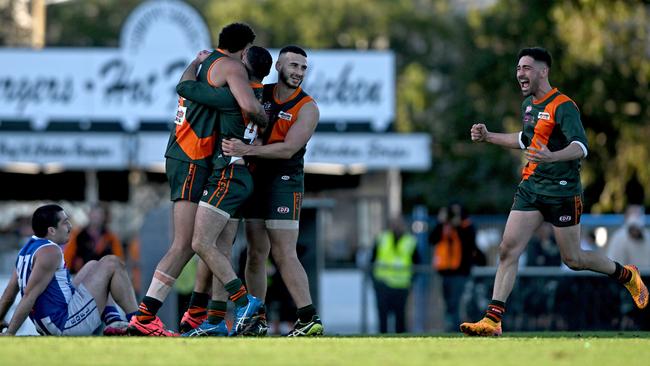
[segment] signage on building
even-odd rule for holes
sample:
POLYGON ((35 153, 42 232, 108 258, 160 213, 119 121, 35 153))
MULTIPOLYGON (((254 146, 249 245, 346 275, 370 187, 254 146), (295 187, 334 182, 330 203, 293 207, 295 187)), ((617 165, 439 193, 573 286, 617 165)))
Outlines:
POLYGON ((379 134, 357 133, 351 134, 329 133, 316 133, 308 143, 305 158, 306 164, 339 164, 354 169, 354 168, 371 170, 395 168, 402 170, 417 171, 425 171, 429 169, 431 164, 431 140, 429 134, 379 134))
MULTIPOLYGON (((30 120, 35 129, 42 128, 52 121, 120 121, 127 130, 138 130, 141 123, 169 121, 173 117, 177 100, 175 87, 184 69, 199 50, 213 48, 209 30, 202 17, 195 9, 180 0, 146 1, 134 10, 126 21, 121 33, 119 48, 59 48, 38 50, 20 49, 0 49, 0 120, 30 120)), ((385 131, 395 117, 394 78, 394 55, 389 52, 365 52, 322 50, 308 50, 309 69, 303 87, 319 102, 322 122, 367 123, 376 131, 385 131)), ((267 83, 278 78, 273 75, 269 75, 267 83)), ((271 50, 273 57, 277 58, 277 50, 271 50)))
MULTIPOLYGON (((408 134, 384 133, 315 133, 308 143, 305 158, 305 168, 307 172, 331 174, 343 174, 347 173, 356 174, 371 170, 380 170, 394 168, 407 171, 427 171, 431 165, 431 140, 429 135, 424 133, 408 134)), ((142 133, 137 135, 136 152, 132 165, 147 169, 163 171, 164 165, 164 154, 169 135, 165 133, 142 133)))
MULTIPOLYGON (((171 121, 175 114, 177 99, 175 87, 183 71, 199 50, 213 48, 209 30, 202 16, 192 7, 180 0, 144 1, 130 14, 122 29, 119 48, 56 48, 39 50, 19 49, 0 49, 0 121, 29 121, 36 132, 0 132, 0 164, 5 170, 23 164, 32 164, 45 169, 74 168, 124 169, 131 166, 149 169, 162 166, 169 133, 143 132, 142 124, 171 121), (77 122, 97 124, 119 122, 126 131, 137 131, 132 134, 101 132, 68 133, 39 131, 55 122, 77 122)), ((315 134, 308 147, 307 166, 313 167, 330 163, 345 167, 355 166, 361 169, 380 169, 394 167, 410 170, 425 170, 430 166, 430 138, 426 135, 408 135, 377 133, 387 131, 395 117, 395 60, 391 51, 308 50, 308 68, 303 87, 318 103, 321 123, 368 124, 372 130, 363 134, 315 134)), ((278 77, 274 68, 265 82, 274 82, 278 77)), ((279 50, 273 48, 270 53, 276 58, 279 50)))
POLYGON ((34 164, 37 172, 41 166, 46 171, 58 171, 64 169, 123 169, 129 166, 131 144, 127 135, 122 133, 87 133, 53 132, 45 133, 23 132, 9 132, 1 134, 0 143, 0 165, 7 170, 19 172, 29 172, 34 164))

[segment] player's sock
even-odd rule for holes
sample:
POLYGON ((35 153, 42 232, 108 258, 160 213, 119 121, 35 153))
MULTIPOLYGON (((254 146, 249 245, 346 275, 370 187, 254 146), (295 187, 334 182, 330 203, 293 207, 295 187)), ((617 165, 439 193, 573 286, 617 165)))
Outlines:
POLYGON ((486 312, 486 317, 496 323, 502 322, 501 321, 505 312, 505 302, 500 301, 496 300, 491 300, 491 301, 486 312))
POLYGON ((227 302, 221 301, 210 300, 208 304, 207 311, 208 317, 207 319, 208 323, 215 325, 219 324, 225 317, 227 309, 227 302))
POLYGON ((619 263, 618 262, 614 262, 616 267, 615 266, 615 270, 613 274, 609 275, 610 278, 612 278, 620 284, 624 284, 629 282, 631 280, 632 276, 632 272, 628 269, 623 266, 619 263))
POLYGON ((145 296, 139 306, 136 316, 137 320, 141 323, 148 323, 155 319, 157 313, 163 303, 157 299, 147 296, 145 296))
POLYGON ((195 292, 193 290, 190 300, 188 309, 188 313, 193 317, 198 317, 202 316, 206 314, 206 308, 208 307, 209 295, 210 294, 195 292))
POLYGON ((313 316, 316 315, 316 310, 312 303, 310 305, 297 309, 297 315, 301 323, 307 323, 311 321, 313 316))
POLYGON ((129 323, 131 319, 131 318, 137 314, 137 310, 136 312, 128 313, 126 315, 126 319, 129 323))
POLYGON ((163 302, 171 290, 175 282, 175 278, 157 269, 156 269, 149 287, 145 296, 139 306, 139 309, 136 315, 137 320, 142 323, 148 323, 154 319, 163 302))
POLYGON ((121 315, 119 311, 116 307, 108 305, 106 305, 101 315, 101 319, 104 324, 110 324, 117 321, 122 321, 124 320, 121 315))
POLYGON ((247 291, 241 280, 238 278, 225 284, 225 288, 229 294, 229 299, 235 303, 237 307, 245 306, 248 304, 247 291))

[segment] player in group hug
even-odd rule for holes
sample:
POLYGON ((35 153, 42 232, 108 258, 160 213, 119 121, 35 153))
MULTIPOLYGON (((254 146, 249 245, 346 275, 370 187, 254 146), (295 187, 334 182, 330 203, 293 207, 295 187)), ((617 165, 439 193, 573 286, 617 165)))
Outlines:
POLYGON ((270 72, 273 63, 271 54, 262 47, 252 46, 256 34, 247 24, 235 23, 222 28, 217 49, 211 52, 202 51, 183 73, 176 90, 180 96, 175 122, 166 153, 166 172, 170 184, 173 207, 174 237, 170 248, 158 265, 146 294, 129 324, 128 333, 132 335, 171 336, 177 335, 165 327, 156 315, 183 268, 196 252, 200 259, 195 286, 188 309, 181 320, 180 330, 184 336, 266 335, 267 327, 264 300, 266 293, 266 259, 272 255, 297 307, 297 321, 289 336, 313 336, 323 334, 323 326, 312 303, 306 274, 296 254, 300 212, 304 187, 304 161, 305 146, 315 130, 319 117, 317 104, 300 87, 307 68, 307 53, 298 46, 288 46, 281 49, 275 67, 278 73, 278 83, 263 85, 262 81, 270 72), (240 220, 245 221, 248 242, 245 285, 237 276, 231 264, 232 247, 240 220), (234 303, 234 321, 229 330, 225 321, 228 299, 234 303))
POLYGON ((177 87, 180 98, 166 153, 166 173, 170 184, 174 232, 172 244, 157 266, 146 294, 138 306, 123 263, 113 255, 86 264, 72 281, 64 262, 60 246, 68 242, 71 226, 65 211, 58 205, 47 205, 36 210, 32 220, 35 235, 20 252, 16 269, 0 301, 0 319, 4 319, 19 291, 22 297, 9 323, 0 322, 6 336, 15 334, 27 317, 31 318, 40 335, 91 335, 103 327, 106 335, 167 336, 258 336, 267 334, 266 311, 264 301, 266 294, 266 260, 271 255, 297 307, 297 320, 288 337, 323 335, 323 325, 312 302, 306 272, 298 259, 296 249, 304 185, 304 149, 317 126, 319 113, 316 102, 300 88, 307 69, 307 53, 300 47, 291 45, 282 48, 275 63, 278 76, 278 83, 261 84, 273 66, 272 56, 266 49, 252 45, 256 35, 247 24, 233 23, 221 29, 217 50, 200 52, 185 70, 177 87), (194 289, 189 306, 178 326, 182 334, 166 329, 157 314, 183 268, 196 253, 200 258, 194 289), (240 220, 245 221, 247 239, 246 286, 236 274, 231 263, 232 247, 240 220), (235 306, 231 328, 226 323, 227 303, 230 299, 235 306))

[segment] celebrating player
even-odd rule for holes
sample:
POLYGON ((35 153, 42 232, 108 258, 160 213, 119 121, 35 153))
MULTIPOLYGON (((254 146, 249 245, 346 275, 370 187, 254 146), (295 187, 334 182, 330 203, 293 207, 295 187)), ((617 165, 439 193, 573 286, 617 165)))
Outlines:
POLYGON ((297 256, 296 248, 299 231, 299 220, 304 190, 304 157, 306 145, 316 128, 319 118, 319 110, 314 100, 300 88, 307 68, 307 54, 301 47, 287 46, 282 48, 275 66, 278 73, 278 83, 264 85, 264 106, 270 117, 269 124, 263 135, 264 145, 247 145, 236 139, 222 140, 223 153, 230 156, 246 156, 254 159, 255 189, 245 214, 249 245, 246 270, 247 285, 255 296, 262 298, 266 295, 266 277, 265 264, 270 252, 297 307, 298 320, 289 336, 322 335, 323 326, 311 299, 307 275, 297 256))
MULTIPOLYGON (((214 88, 207 84, 199 81, 184 81, 178 85, 177 89, 180 95, 190 100, 219 110, 219 133, 217 149, 213 159, 214 169, 205 188, 197 213, 197 220, 193 245, 201 246, 205 243, 214 243, 218 235, 217 246, 225 258, 230 262, 232 248, 238 224, 238 219, 232 219, 253 191, 253 179, 242 157, 226 156, 221 153, 220 140, 233 138, 246 144, 252 143, 257 136, 257 130, 259 126, 246 120, 228 87, 214 88)), ((226 301, 234 278, 237 290, 242 286, 241 281, 236 278, 234 272, 228 273, 225 282, 223 274, 215 273, 212 289, 212 300, 207 308, 208 318, 192 331, 182 334, 186 336, 195 336, 226 335, 226 326, 223 319, 226 309, 226 301)), ((269 52, 262 47, 252 46, 245 52, 243 61, 251 79, 251 85, 260 101, 262 97, 263 86, 260 82, 269 74, 272 63, 272 58, 269 52)), ((246 308, 246 315, 238 315, 230 335, 237 335, 244 331, 261 305, 263 301, 249 296, 250 306, 246 308)), ((239 299, 230 297, 237 305, 239 299)), ((197 282, 204 282, 206 279, 197 278, 197 282)), ((230 265, 228 271, 233 271, 230 265)))
MULTIPOLYGON (((192 243, 193 233, 198 205, 212 170, 212 157, 215 145, 215 127, 219 111, 180 98, 175 122, 177 127, 171 134, 166 153, 166 172, 170 183, 173 206, 174 238, 170 248, 157 267, 146 295, 140 305, 137 315, 130 320, 129 333, 135 335, 172 336, 176 334, 168 331, 156 315, 170 291, 181 270, 194 254, 192 243)), ((252 120, 258 123, 266 123, 267 119, 265 112, 250 87, 246 70, 241 61, 242 52, 251 45, 255 38, 255 34, 249 26, 239 23, 233 23, 223 28, 219 36, 218 49, 209 54, 200 54, 186 69, 181 80, 194 80, 199 64, 202 64, 197 79, 216 87, 227 84, 242 110, 252 120)), ((228 261, 219 252, 213 240, 197 248, 197 253, 215 272, 220 267, 230 267, 228 261)), ((248 302, 245 289, 235 283, 231 284, 232 296, 236 296, 238 306, 245 307, 248 302)), ((213 225, 202 222, 199 225, 213 225)))
POLYGON ((648 291, 641 279, 638 269, 632 265, 623 266, 609 259, 596 251, 583 251, 580 246, 580 218, 582 211, 582 189, 580 179, 580 159, 586 157, 588 152, 587 143, 578 108, 570 98, 551 87, 548 78, 552 61, 551 56, 544 48, 524 48, 519 52, 516 76, 523 94, 526 98, 522 104, 523 128, 522 132, 509 134, 489 132, 484 124, 474 124, 471 129, 471 139, 476 142, 487 142, 506 147, 523 149, 528 162, 523 169, 521 181, 517 189, 499 249, 499 263, 496 275, 492 298, 484 318, 475 323, 464 323, 460 325, 461 331, 468 335, 489 336, 502 334, 501 321, 506 308, 505 303, 512 290, 517 273, 518 260, 535 230, 545 221, 552 224, 563 262, 573 270, 590 270, 608 275, 629 290, 637 307, 644 308, 648 302, 648 291))

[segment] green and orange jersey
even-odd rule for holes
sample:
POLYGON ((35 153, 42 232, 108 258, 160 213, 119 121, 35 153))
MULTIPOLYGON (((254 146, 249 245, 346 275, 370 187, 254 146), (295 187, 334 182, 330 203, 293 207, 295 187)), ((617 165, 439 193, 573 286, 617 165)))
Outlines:
MULTIPOLYGON (((529 147, 539 148, 543 144, 547 146, 550 151, 562 150, 570 144, 575 143, 581 147, 586 157, 588 151, 586 135, 580 119, 580 113, 576 105, 571 99, 554 88, 539 100, 533 100, 532 95, 522 102, 522 111, 523 129, 520 135, 520 145, 522 149, 529 147)), ((580 159, 549 163, 536 163, 528 162, 522 170, 522 185, 530 189, 537 194, 561 197, 581 194, 580 170, 581 164, 580 159)))
MULTIPOLYGON (((219 111, 217 128, 218 132, 212 162, 214 168, 223 168, 235 160, 231 157, 222 154, 221 145, 221 141, 224 139, 236 138, 248 144, 252 143, 257 137, 257 128, 242 111, 237 102, 229 87, 215 87, 211 86, 207 83, 196 81, 183 81, 177 85, 177 92, 183 97, 193 102, 219 111)), ((263 93, 263 84, 251 81, 250 85, 257 99, 261 102, 263 93)))
MULTIPOLYGON (((289 130, 298 119, 301 108, 307 103, 315 100, 299 87, 286 100, 282 101, 278 100, 274 94, 276 84, 264 84, 263 99, 263 105, 266 112, 269 117, 269 124, 263 134, 262 139, 264 144, 271 144, 279 142, 283 142, 289 130)), ((285 174, 296 173, 302 173, 304 169, 304 157, 307 146, 303 146, 292 156, 288 159, 265 159, 262 163, 262 169, 273 172, 285 174)))
MULTIPOLYGON (((193 163, 208 168, 212 168, 212 161, 217 135, 216 128, 219 115, 219 111, 212 108, 186 99, 180 96, 175 119, 175 127, 170 136, 165 156, 164 157, 193 163)), ((214 82, 209 79, 209 73, 212 68, 217 67, 219 61, 228 56, 219 50, 215 50, 203 61, 197 77, 197 81, 206 83, 214 86, 214 82)))

